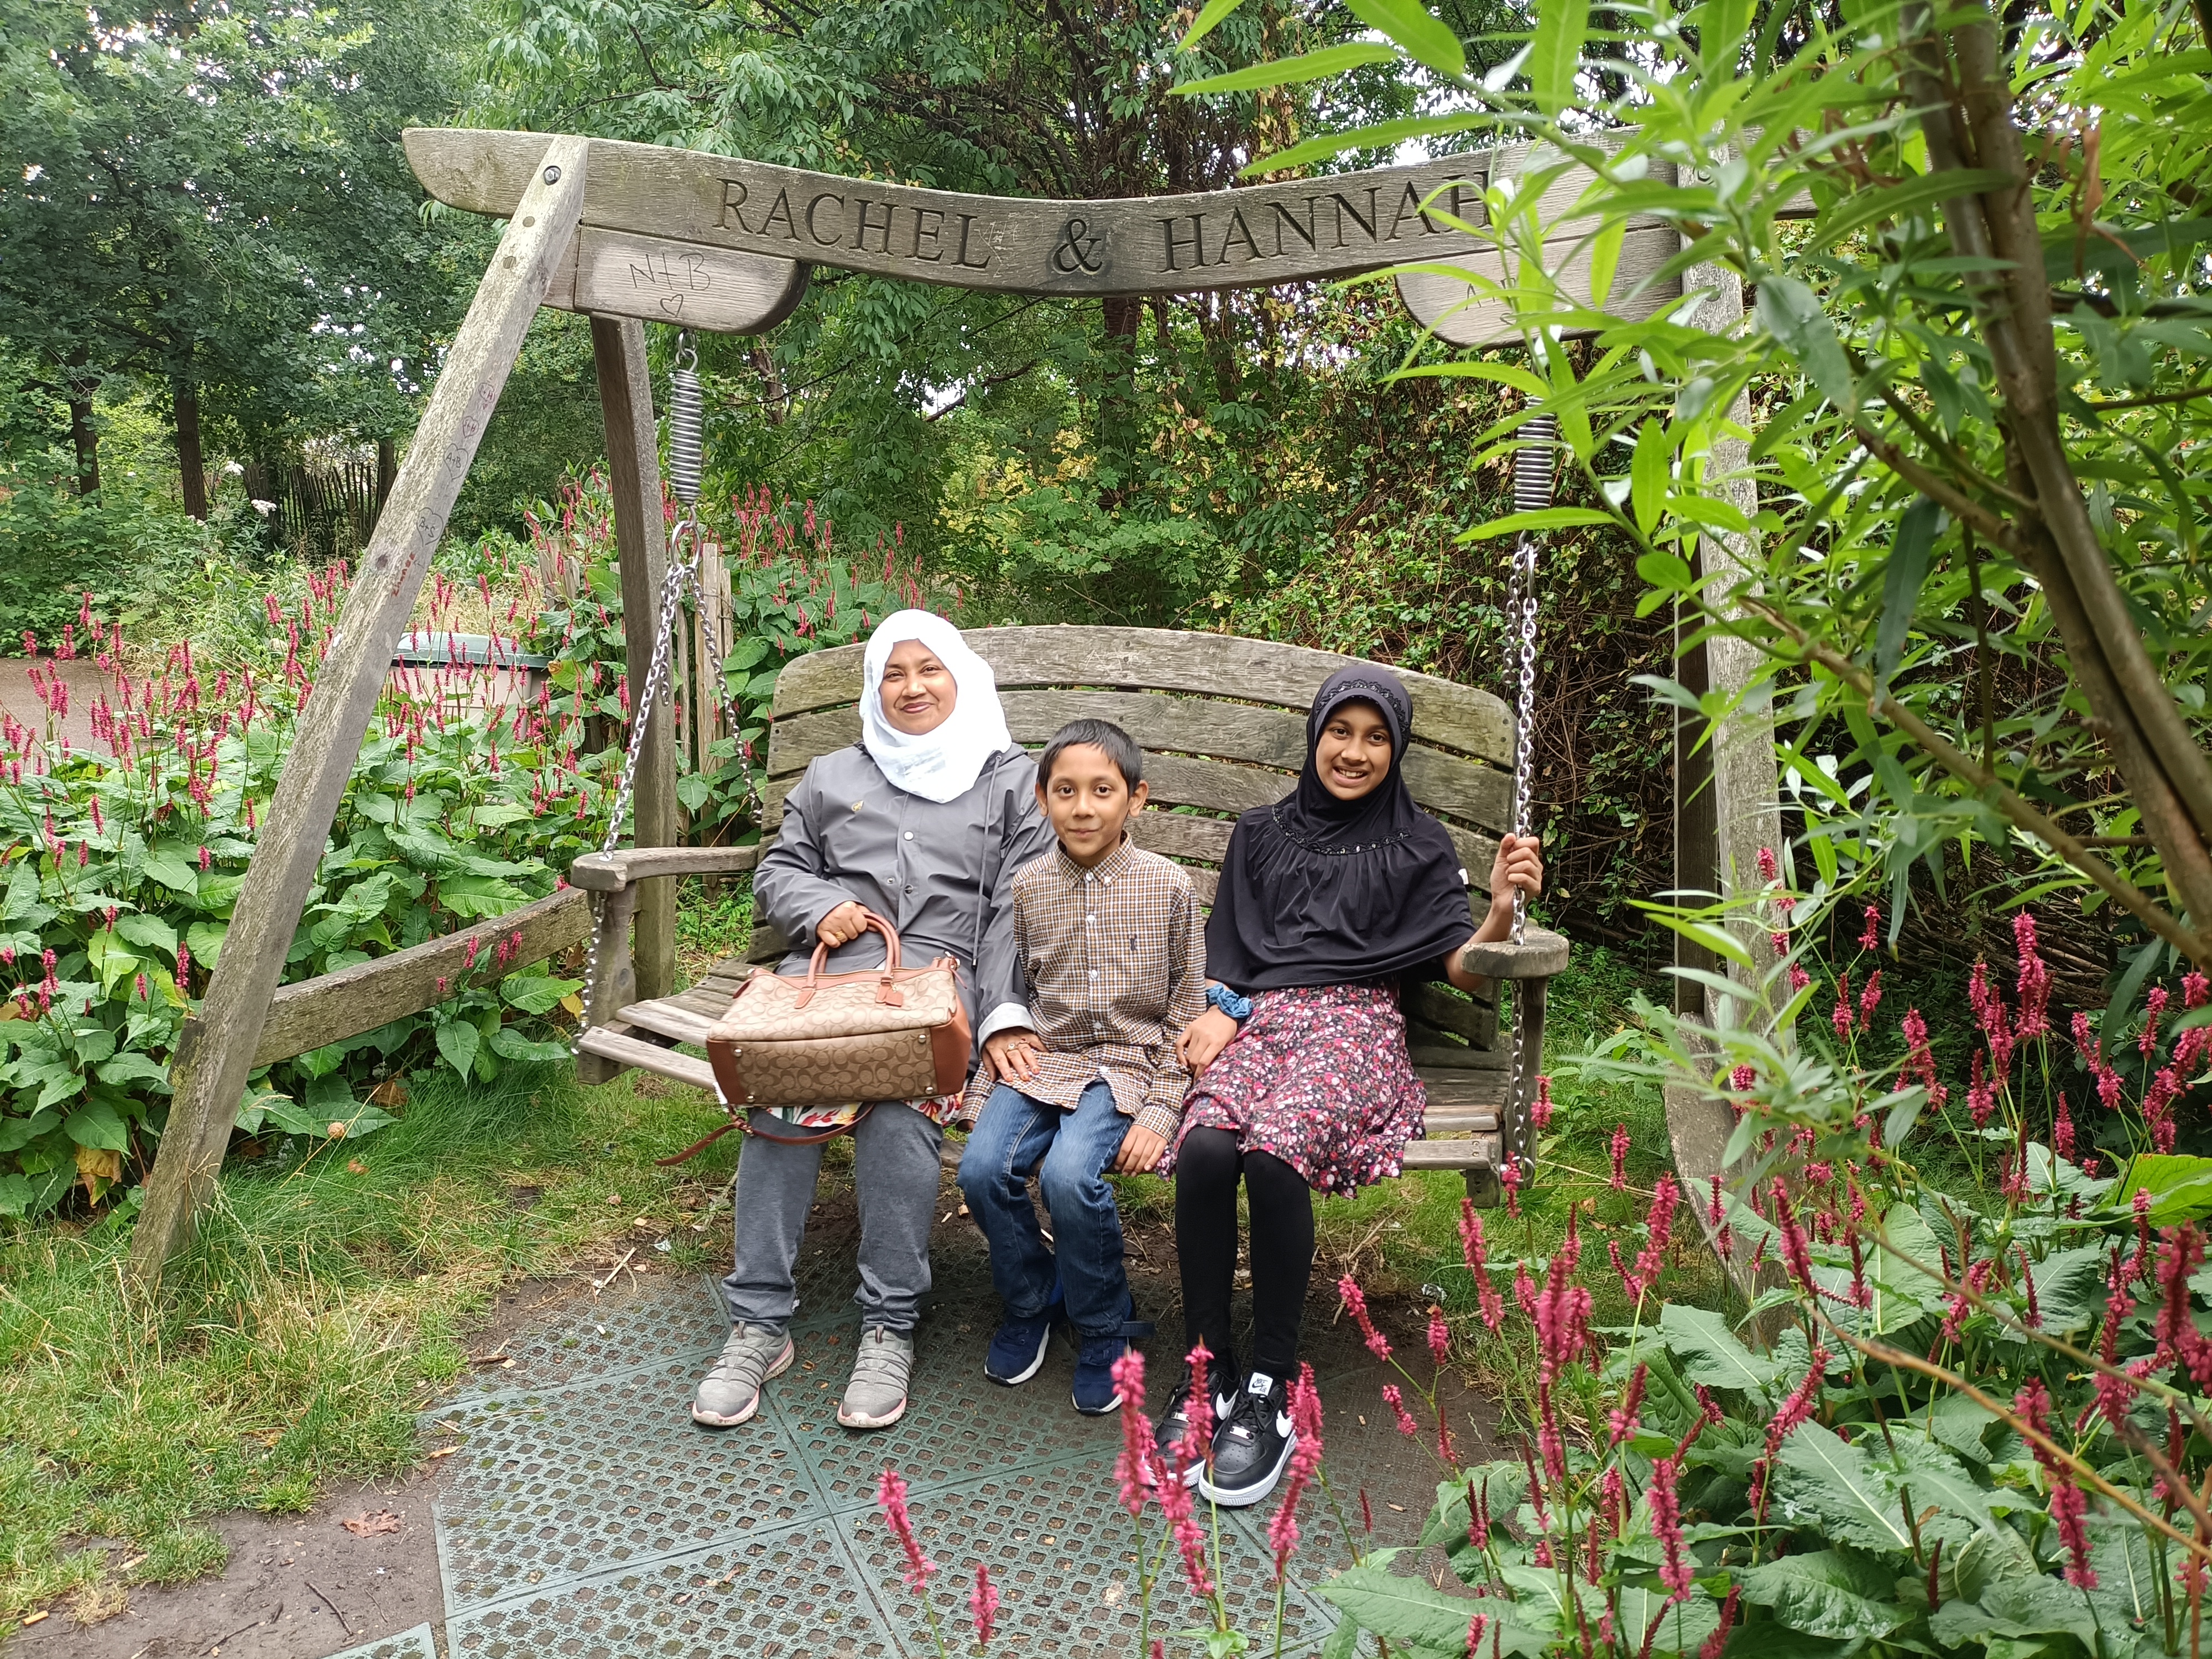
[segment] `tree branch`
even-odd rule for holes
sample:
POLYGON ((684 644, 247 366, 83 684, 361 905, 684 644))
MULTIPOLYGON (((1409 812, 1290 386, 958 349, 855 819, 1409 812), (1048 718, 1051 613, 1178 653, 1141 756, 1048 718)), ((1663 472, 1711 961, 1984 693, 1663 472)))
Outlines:
POLYGON ((1791 620, 1756 599, 1744 599, 1744 606, 1785 632, 1807 656, 1866 698, 1870 712, 1893 721, 1949 772, 1991 796, 2003 816, 2046 844, 2156 933, 2202 967, 2212 968, 2212 944, 2181 924, 2178 919, 2104 862, 2084 845, 1936 732, 1891 693, 1877 690, 1869 674, 1839 653, 1816 640, 1791 620))

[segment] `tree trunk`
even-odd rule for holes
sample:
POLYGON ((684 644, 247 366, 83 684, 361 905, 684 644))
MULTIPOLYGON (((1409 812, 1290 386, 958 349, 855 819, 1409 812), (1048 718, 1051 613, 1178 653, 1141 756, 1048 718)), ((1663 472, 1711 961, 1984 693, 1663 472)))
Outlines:
POLYGON ((88 374, 88 349, 78 346, 68 358, 68 401, 71 438, 76 458, 79 495, 90 496, 100 489, 97 430, 94 426, 93 398, 98 377, 88 374))
POLYGON ((1100 494, 1100 505, 1109 509, 1119 505, 1128 495, 1135 469, 1135 457, 1139 438, 1136 402, 1137 334, 1144 302, 1141 296, 1109 296, 1101 301, 1105 359, 1100 404, 1101 459, 1108 463, 1107 477, 1100 494))
POLYGON ((179 378, 173 383, 176 447, 185 510, 191 516, 204 521, 209 517, 210 508, 202 447, 200 421, 196 387, 188 381, 179 378))

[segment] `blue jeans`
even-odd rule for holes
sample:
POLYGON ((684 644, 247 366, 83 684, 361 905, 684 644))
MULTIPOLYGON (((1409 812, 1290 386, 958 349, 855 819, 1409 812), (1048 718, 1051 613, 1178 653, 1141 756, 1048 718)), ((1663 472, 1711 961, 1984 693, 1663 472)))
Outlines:
POLYGON ((988 1239, 994 1281, 1010 1317, 1035 1317, 1050 1299, 1055 1272, 1054 1253, 1042 1237, 1026 1184, 1027 1174, 1036 1169, 1056 1239, 1058 1274, 1065 1291, 1070 1322, 1084 1339, 1120 1334, 1128 1307, 1122 1236, 1114 1192, 1103 1177, 1133 1121, 1118 1111, 1110 1087, 1103 1079, 1086 1087, 1073 1112, 1035 1101, 1003 1081, 994 1089, 966 1145, 957 1175, 961 1190, 988 1239))

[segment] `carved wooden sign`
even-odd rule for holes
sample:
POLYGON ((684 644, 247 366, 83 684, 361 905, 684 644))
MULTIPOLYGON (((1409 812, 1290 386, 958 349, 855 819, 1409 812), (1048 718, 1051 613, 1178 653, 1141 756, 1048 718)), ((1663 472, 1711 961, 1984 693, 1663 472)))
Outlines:
POLYGON ((550 289, 544 303, 556 308, 659 321, 708 331, 752 334, 763 331, 788 316, 805 293, 809 266, 708 246, 587 228, 580 229, 568 261, 550 289))
MULTIPOLYGON (((1090 201, 982 197, 819 173, 719 155, 608 140, 593 140, 584 228, 751 255, 789 265, 823 264, 946 285, 1033 294, 1128 295, 1246 286, 1346 275, 1410 260, 1457 258, 1480 252, 1486 240, 1450 228, 1437 209, 1480 224, 1486 164, 1480 155, 1204 194, 1090 201)), ((537 133, 411 128, 404 136, 410 162, 428 191, 447 204, 499 217, 511 214, 550 139, 537 133)), ((592 266, 592 298, 577 303, 599 306, 599 268, 592 266)), ((622 290, 623 271, 611 268, 611 288, 622 290)))

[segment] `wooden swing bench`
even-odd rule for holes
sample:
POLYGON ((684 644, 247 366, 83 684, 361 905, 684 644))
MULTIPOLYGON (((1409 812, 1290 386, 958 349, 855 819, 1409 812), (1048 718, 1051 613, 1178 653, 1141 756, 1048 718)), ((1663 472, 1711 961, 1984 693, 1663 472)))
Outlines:
MULTIPOLYGON (((1142 745, 1152 804, 1132 826, 1137 844, 1188 866, 1201 902, 1210 904, 1235 815, 1282 797, 1304 760, 1306 711, 1324 678, 1357 660, 1313 649, 1212 634, 1090 626, 1034 626, 971 630, 968 642, 993 665, 1014 740, 1035 750, 1070 719, 1097 715, 1121 724, 1142 745)), ((708 1062, 680 1048, 700 1045, 754 963, 775 963, 788 948, 780 932, 757 920, 747 958, 722 961, 682 994, 641 1001, 629 953, 630 926, 642 881, 750 870, 759 848, 647 848, 583 856, 571 868, 574 885, 601 895, 597 981, 587 989, 592 1023, 580 1044, 581 1076, 598 1083, 634 1066, 713 1094, 708 1062)), ((1477 1203, 1495 1203, 1509 1136, 1509 1052, 1498 1047, 1496 1006, 1438 983, 1416 987, 1407 1009, 1412 1057, 1428 1089, 1427 1138, 1407 1147, 1407 1168, 1462 1170, 1477 1203)), ((1510 823, 1512 714, 1496 696, 1438 678, 1400 671, 1414 700, 1414 739, 1404 765, 1414 798, 1447 826, 1464 860, 1480 912, 1500 827, 1510 823)), ((775 836, 785 797, 811 760, 859 740, 862 647, 857 644, 799 658, 778 678, 768 757, 766 836, 775 836)), ((1565 942, 1531 929, 1523 971, 1556 973, 1565 942)), ((1540 1039, 1542 980, 1521 1006, 1540 1039)), ((1510 945, 1493 962, 1468 963, 1484 972, 1511 966, 1510 945)))

